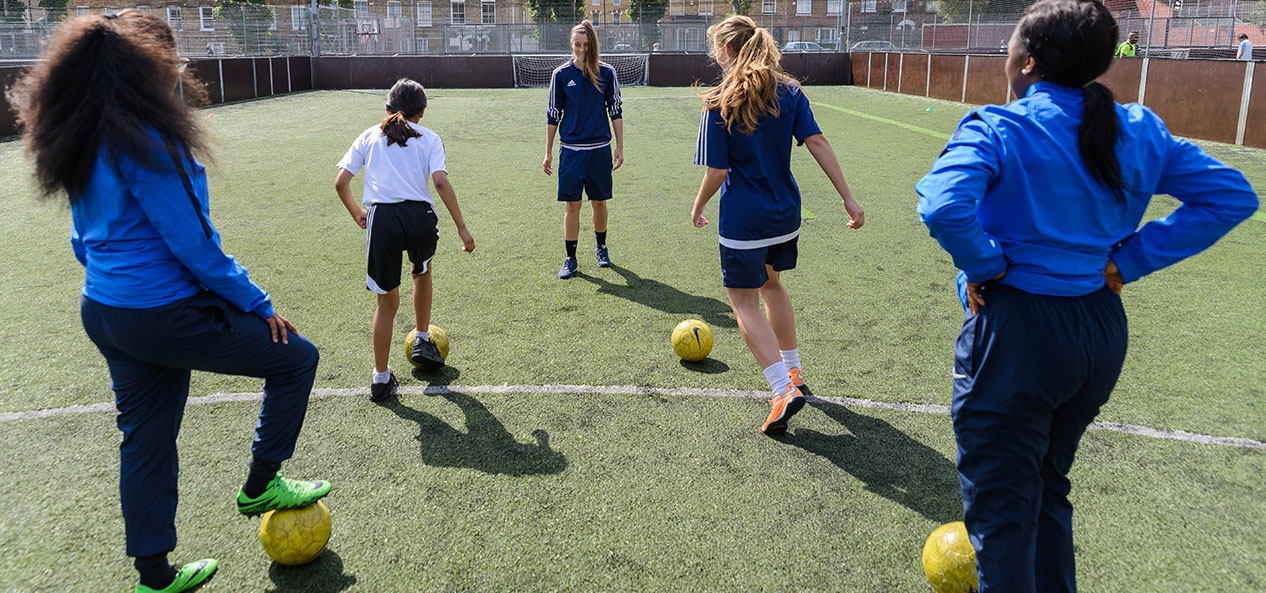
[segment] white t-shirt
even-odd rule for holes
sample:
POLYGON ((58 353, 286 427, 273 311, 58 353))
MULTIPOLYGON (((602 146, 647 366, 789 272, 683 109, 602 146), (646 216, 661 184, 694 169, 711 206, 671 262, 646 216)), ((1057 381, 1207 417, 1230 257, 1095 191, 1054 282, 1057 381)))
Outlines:
POLYGON ((1241 53, 1241 60, 1249 61, 1253 60, 1253 45, 1251 41, 1247 39, 1244 40, 1239 43, 1239 49, 1241 53))
POLYGON ((410 126, 422 136, 408 139, 404 147, 397 144, 388 145, 388 138, 383 134, 379 125, 371 127, 358 136, 337 166, 355 175, 364 169, 363 205, 368 206, 375 204, 420 201, 436 204, 427 184, 434 172, 446 171, 445 154, 440 137, 428 129, 410 122, 410 126))

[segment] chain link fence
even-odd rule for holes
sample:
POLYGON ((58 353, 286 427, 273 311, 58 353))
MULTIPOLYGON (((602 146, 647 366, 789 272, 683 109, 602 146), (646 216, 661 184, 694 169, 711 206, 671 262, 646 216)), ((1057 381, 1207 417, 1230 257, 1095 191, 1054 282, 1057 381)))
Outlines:
MULTIPOLYGON (((164 15, 177 34, 179 51, 185 56, 338 55, 439 55, 568 53, 570 23, 497 23, 498 12, 455 12, 462 3, 386 2, 386 13, 374 13, 365 2, 358 10, 333 7, 282 6, 230 3, 219 6, 173 5, 149 9, 164 15)), ((1030 0, 754 0, 749 12, 759 25, 770 30, 785 51, 872 51, 1005 53, 1005 43, 1030 0)), ((1233 58, 1238 35, 1247 34, 1266 55, 1266 0, 1106 0, 1118 18, 1122 39, 1132 29, 1140 32, 1139 53, 1145 57, 1233 58)), ((596 24, 603 53, 678 52, 705 53, 707 27, 723 19, 725 14, 687 14, 682 0, 670 0, 668 12, 653 22, 630 21, 624 13, 601 15, 596 24)), ((22 15, 6 15, 0 23, 0 61, 36 59, 53 24, 38 7, 22 15)), ((83 7, 72 10, 72 16, 95 12, 83 7)), ((485 8, 493 2, 470 3, 485 8)), ((714 6, 729 10, 729 2, 714 6)))

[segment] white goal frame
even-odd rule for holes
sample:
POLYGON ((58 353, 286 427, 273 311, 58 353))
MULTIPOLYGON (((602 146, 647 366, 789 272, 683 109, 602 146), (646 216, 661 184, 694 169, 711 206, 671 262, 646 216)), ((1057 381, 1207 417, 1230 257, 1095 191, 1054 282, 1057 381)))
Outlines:
MULTIPOLYGON (((515 87, 543 87, 549 85, 553 71, 571 59, 571 54, 512 54, 515 87)), ((600 54, 600 60, 616 68, 618 82, 620 86, 647 86, 649 79, 649 54, 641 53, 600 54)))

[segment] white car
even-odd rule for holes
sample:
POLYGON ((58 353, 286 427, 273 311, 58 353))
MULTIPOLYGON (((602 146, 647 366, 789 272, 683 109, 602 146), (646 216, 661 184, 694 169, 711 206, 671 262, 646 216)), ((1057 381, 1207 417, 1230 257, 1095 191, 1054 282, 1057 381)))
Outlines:
POLYGON ((849 49, 850 52, 864 52, 882 53, 889 52, 894 53, 903 51, 899 47, 889 41, 879 40, 869 40, 855 43, 849 49))
POLYGON ((794 41, 792 42, 788 42, 782 50, 784 52, 824 52, 831 51, 815 42, 801 41, 794 41))

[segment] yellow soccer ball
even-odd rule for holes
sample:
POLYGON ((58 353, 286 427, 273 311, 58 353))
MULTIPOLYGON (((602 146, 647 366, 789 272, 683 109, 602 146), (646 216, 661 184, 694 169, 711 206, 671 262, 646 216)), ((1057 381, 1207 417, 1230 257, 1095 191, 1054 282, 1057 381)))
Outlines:
POLYGON ((294 566, 305 564, 315 560, 326 549, 331 533, 331 516, 326 506, 320 500, 305 507, 294 509, 275 510, 264 514, 259 529, 260 540, 266 553, 276 562, 283 565, 294 566))
POLYGON ((687 319, 678 324, 674 329, 671 336, 671 341, 674 352, 683 360, 693 362, 700 361, 707 357, 713 347, 713 332, 705 322, 695 319, 687 319))
MULTIPOLYGON (((434 341, 440 354, 443 358, 447 359, 449 351, 450 345, 448 337, 442 328, 432 324, 428 328, 432 341, 434 341)), ((406 359, 415 366, 419 366, 412 362, 412 346, 416 332, 415 330, 410 330, 405 337, 404 346, 404 352, 406 359)))
POLYGON ((938 593, 976 593, 978 584, 975 552, 968 537, 964 522, 959 521, 946 524, 934 530, 925 543, 922 554, 922 562, 924 570, 932 589, 938 593))

